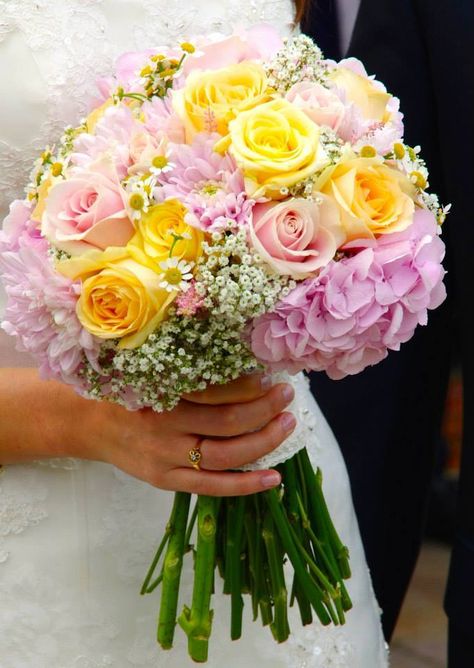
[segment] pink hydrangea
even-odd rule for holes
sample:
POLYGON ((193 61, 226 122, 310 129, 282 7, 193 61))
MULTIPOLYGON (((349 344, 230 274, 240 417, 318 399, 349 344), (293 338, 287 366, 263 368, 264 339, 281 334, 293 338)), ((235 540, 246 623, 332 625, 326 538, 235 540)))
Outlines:
POLYGON ((222 156, 213 150, 217 136, 201 134, 196 136, 192 145, 181 144, 172 146, 170 161, 175 167, 161 177, 163 187, 157 190, 156 195, 160 200, 171 198, 179 198, 188 208, 186 220, 189 224, 210 231, 221 229, 228 226, 229 220, 237 226, 247 224, 255 201, 246 197, 243 177, 231 156, 227 154, 222 156))
POLYGON ((432 213, 418 209, 412 226, 400 233, 382 235, 376 240, 363 240, 351 243, 347 250, 358 252, 337 262, 332 260, 317 278, 304 280, 285 298, 278 303, 274 312, 264 315, 257 320, 251 334, 252 349, 257 358, 276 371, 285 369, 295 373, 303 369, 325 371, 333 380, 358 373, 366 367, 382 360, 390 350, 398 350, 401 344, 411 338, 417 325, 427 323, 427 310, 437 308, 445 298, 445 289, 442 280, 445 273, 441 263, 444 255, 444 245, 438 235, 437 223, 432 213))
POLYGON ((7 305, 1 326, 7 333, 18 337, 18 350, 34 354, 40 360, 40 372, 43 378, 56 378, 75 385, 79 390, 82 382, 77 374, 85 354, 90 363, 96 366, 100 342, 83 329, 76 315, 76 304, 80 287, 54 270, 53 264, 48 252, 48 243, 41 235, 30 218, 31 210, 24 202, 15 201, 0 233, 0 272, 8 297, 7 305))

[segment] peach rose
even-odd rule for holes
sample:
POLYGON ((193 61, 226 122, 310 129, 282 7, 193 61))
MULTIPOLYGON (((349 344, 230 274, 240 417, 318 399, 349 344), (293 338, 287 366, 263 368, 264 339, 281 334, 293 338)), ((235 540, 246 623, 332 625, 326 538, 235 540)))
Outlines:
POLYGON ((346 232, 348 241, 359 238, 372 238, 376 235, 402 231, 412 223, 415 208, 414 201, 414 187, 404 174, 386 165, 382 158, 353 158, 342 161, 322 174, 315 187, 322 192, 333 198, 339 207, 342 224, 346 232))
POLYGON ((330 198, 317 192, 312 200, 295 198, 277 203, 255 204, 253 211, 253 218, 249 227, 250 240, 254 249, 271 268, 279 274, 288 275, 297 280, 313 276, 333 258, 337 249, 345 240, 345 235, 340 223, 338 208, 330 198))
POLYGON ((159 277, 157 273, 132 259, 124 248, 109 248, 105 251, 91 250, 81 256, 57 263, 57 268, 60 273, 74 280, 82 280, 81 292, 76 308, 78 318, 86 330, 101 339, 120 339, 119 347, 129 349, 139 347, 167 316, 168 308, 177 295, 176 291, 170 292, 159 287, 159 277))
POLYGON ((125 197, 114 166, 110 159, 103 158, 91 165, 86 171, 76 172, 66 179, 53 185, 49 190, 42 219, 42 233, 54 246, 71 254, 76 255, 92 248, 104 249, 110 246, 124 246, 134 234, 134 228, 125 211, 125 197))

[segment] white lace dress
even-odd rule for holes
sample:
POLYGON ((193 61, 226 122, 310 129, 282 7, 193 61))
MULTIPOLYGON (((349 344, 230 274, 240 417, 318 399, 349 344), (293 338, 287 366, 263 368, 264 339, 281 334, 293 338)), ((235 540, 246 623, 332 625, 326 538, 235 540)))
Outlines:
MULTIPOLYGON (((0 476, 0 668, 141 668, 194 666, 187 657, 185 637, 178 628, 172 652, 162 652, 154 642, 157 597, 139 597, 139 587, 169 512, 172 495, 153 488, 103 464, 70 460, 57 460, 29 465, 8 466, 0 476)), ((62 127, 83 117, 97 76, 109 72, 114 58, 121 52, 165 43, 207 31, 230 32, 234 26, 266 21, 289 33, 294 11, 290 0, 121 0, 0 0, 0 216, 6 213, 8 202, 19 195, 37 151, 56 138, 62 127)), ((296 610, 292 616, 294 635, 283 645, 275 644, 268 630, 246 618, 242 641, 232 643, 228 638, 228 598, 214 596, 215 620, 208 668, 384 668, 388 663, 377 610, 353 511, 347 474, 337 445, 302 376, 295 380, 297 391, 294 409, 300 424, 293 437, 307 443, 313 462, 323 468, 328 502, 343 541, 350 546, 353 577, 347 584, 355 606, 343 628, 321 627, 317 622, 301 630, 296 610)), ((12 343, 3 338, 0 342, 0 362, 4 365, 29 364, 14 353, 12 343)), ((184 575, 183 599, 190 600, 190 569, 184 575)))

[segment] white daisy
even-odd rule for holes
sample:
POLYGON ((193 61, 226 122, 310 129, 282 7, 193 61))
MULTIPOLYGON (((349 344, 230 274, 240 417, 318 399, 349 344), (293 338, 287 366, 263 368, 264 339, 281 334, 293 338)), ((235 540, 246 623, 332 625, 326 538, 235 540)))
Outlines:
POLYGON ((185 291, 189 288, 189 282, 193 277, 191 270, 195 263, 192 262, 187 262, 184 260, 173 257, 159 263, 164 273, 161 277, 160 287, 170 292, 178 290, 185 291))
POLYGON ((169 149, 165 155, 161 154, 155 155, 152 160, 149 169, 150 173, 156 176, 166 173, 172 170, 176 165, 169 160, 170 152, 169 149))
POLYGON ((128 195, 128 212, 131 219, 135 221, 140 220, 143 214, 148 212, 150 204, 150 194, 155 184, 154 178, 147 179, 129 180, 126 187, 128 195))

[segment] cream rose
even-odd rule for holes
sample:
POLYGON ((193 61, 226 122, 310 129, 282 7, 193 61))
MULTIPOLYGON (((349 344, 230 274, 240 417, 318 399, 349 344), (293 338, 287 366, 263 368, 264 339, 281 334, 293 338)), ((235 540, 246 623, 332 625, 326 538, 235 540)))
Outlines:
POLYGON ((81 293, 76 308, 78 318, 85 329, 98 338, 107 339, 121 339, 119 344, 121 348, 132 349, 140 346, 166 316, 168 307, 176 296, 176 292, 169 292, 158 287, 159 279, 157 273, 130 258, 124 249, 111 248, 104 252, 90 251, 82 256, 58 263, 58 271, 75 280, 82 279, 81 293))
POLYGON ((306 114, 285 99, 274 99, 250 110, 242 112, 229 124, 229 136, 217 144, 216 150, 223 152, 228 150, 244 173, 246 191, 249 196, 257 198, 264 195, 278 200, 283 197, 281 190, 302 181, 312 175, 327 164, 328 158, 320 142, 320 131, 318 126, 308 118, 306 114))
POLYGON ((355 59, 349 59, 341 63, 347 62, 347 66, 341 64, 331 72, 330 78, 337 88, 344 91, 347 102, 353 102, 366 120, 370 120, 384 123, 389 121, 391 117, 391 111, 389 108, 392 97, 385 89, 382 84, 375 82, 366 75, 363 66, 355 59), (360 73, 354 70, 360 69, 360 73))
POLYGON ((297 281, 314 275, 333 258, 339 245, 345 240, 345 234, 340 222, 338 207, 330 198, 323 194, 315 194, 314 200, 293 198, 283 202, 275 203, 256 204, 253 210, 253 218, 249 226, 249 233, 251 245, 267 264, 277 273, 290 276, 297 281))
POLYGON ((185 87, 173 93, 173 106, 185 125, 187 142, 191 142, 195 134, 202 131, 211 132, 216 132, 222 135, 227 134, 229 123, 240 110, 252 107, 268 97, 266 92, 268 85, 266 75, 261 65, 251 62, 245 61, 222 69, 207 71, 192 71, 187 78, 185 87))
POLYGON ((402 231, 412 223, 415 207, 413 198, 414 192, 413 184, 400 172, 387 166, 381 158, 353 158, 340 162, 336 167, 328 169, 316 183, 316 188, 333 198, 339 206, 342 224, 346 232, 347 240, 359 238, 371 238, 380 234, 402 231))

